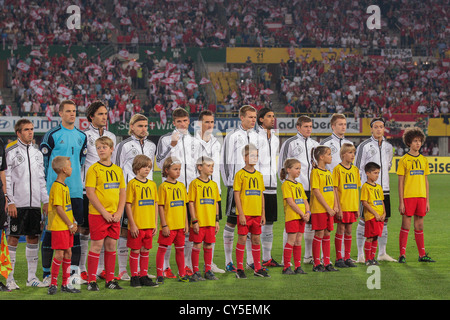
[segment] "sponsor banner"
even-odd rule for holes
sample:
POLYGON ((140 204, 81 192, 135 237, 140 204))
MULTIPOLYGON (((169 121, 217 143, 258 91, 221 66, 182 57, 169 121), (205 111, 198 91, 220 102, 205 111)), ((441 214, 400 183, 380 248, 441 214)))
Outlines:
POLYGON ((401 138, 403 135, 405 129, 412 127, 420 127, 424 131, 425 135, 428 135, 428 123, 429 121, 428 116, 424 115, 412 114, 393 114, 390 118, 386 123, 385 128, 386 126, 386 136, 393 138, 401 138))
POLYGON ((382 49, 381 51, 381 55, 393 59, 412 59, 413 56, 412 51, 411 49, 382 49))
POLYGON ((351 53, 353 54, 359 54, 359 51, 354 50, 351 52, 350 49, 334 48, 318 49, 320 48, 272 48, 240 47, 231 47, 226 49, 226 59, 227 63, 246 63, 248 56, 253 63, 259 63, 264 64, 266 63, 279 64, 282 58, 286 62, 291 56, 296 57, 303 57, 309 62, 313 60, 321 61, 325 58, 329 60, 335 60, 345 57, 351 53))
MULTIPOLYGON (((51 129, 59 125, 61 121, 60 117, 54 117, 50 120, 46 117, 23 117, 29 120, 33 123, 34 127, 34 132, 39 135, 44 134, 51 129)), ((0 134, 15 134, 14 129, 15 123, 20 119, 22 119, 22 117, 14 116, 9 117, 0 117, 0 134)), ((86 117, 77 117, 76 121, 75 126, 81 130, 85 130, 90 125, 86 117)))
MULTIPOLYGON (((450 174, 450 157, 430 156, 426 156, 427 161, 428 160, 430 172, 432 174, 450 174)), ((396 173, 398 166, 399 160, 400 162, 401 157, 394 157, 392 163, 391 170, 390 168, 390 173, 396 173)))
MULTIPOLYGON (((296 126, 297 118, 276 118, 276 127, 280 134, 293 133, 297 132, 296 126)), ((325 134, 323 133, 331 134, 332 131, 330 122, 330 118, 312 118, 313 123, 313 127, 312 132, 315 134, 325 134)), ((346 134, 354 134, 362 132, 362 123, 361 119, 356 120, 353 118, 347 118, 347 129, 346 134)))

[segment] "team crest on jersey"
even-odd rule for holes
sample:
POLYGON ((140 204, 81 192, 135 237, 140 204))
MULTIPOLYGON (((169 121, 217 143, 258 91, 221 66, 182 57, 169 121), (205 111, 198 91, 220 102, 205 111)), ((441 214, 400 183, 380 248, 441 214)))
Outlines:
POLYGON ((374 145, 370 145, 370 146, 368 151, 369 157, 373 157, 375 156, 377 152, 373 146, 374 145))
POLYGON ((24 160, 24 157, 22 155, 18 154, 17 156, 17 160, 20 165, 24 160))
POLYGON ((292 150, 292 156, 295 157, 296 157, 303 153, 303 149, 301 145, 299 144, 298 143, 297 147, 292 150))
POLYGON ((93 137, 91 136, 89 136, 89 144, 92 146, 94 146, 95 142, 93 137))
POLYGON ((138 153, 137 149, 135 149, 134 146, 131 150, 132 156, 135 157, 138 153))
POLYGON ((333 154, 334 154, 338 152, 337 148, 336 147, 332 142, 329 147, 330 147, 332 155, 333 154))
POLYGON ((45 156, 48 152, 48 149, 45 147, 43 147, 41 151, 45 156))

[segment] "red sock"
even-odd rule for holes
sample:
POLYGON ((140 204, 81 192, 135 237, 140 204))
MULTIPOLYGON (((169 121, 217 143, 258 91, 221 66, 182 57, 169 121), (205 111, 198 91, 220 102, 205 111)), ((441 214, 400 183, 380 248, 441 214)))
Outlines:
POLYGON ((256 271, 261 269, 261 263, 260 259, 261 251, 261 247, 258 243, 258 245, 252 245, 252 254, 254 263, 254 267, 256 271))
POLYGON ((207 271, 211 270, 212 260, 213 256, 213 252, 212 248, 203 248, 204 253, 205 271, 205 272, 209 272, 207 271))
POLYGON ((415 230, 415 239, 419 254, 419 257, 421 257, 425 256, 426 252, 425 254, 424 237, 423 230, 415 230))
POLYGON ((149 258, 149 252, 140 252, 140 257, 139 261, 140 267, 140 277, 144 277, 147 276, 148 272, 149 258))
POLYGON ((312 247, 313 251, 314 266, 316 266, 320 264, 320 255, 322 243, 322 238, 317 237, 319 236, 314 236, 313 241, 312 247))
POLYGON ((198 248, 193 247, 192 249, 191 256, 192 265, 193 269, 193 272, 198 272, 199 270, 199 263, 200 249, 198 248))
POLYGON ((372 243, 367 241, 365 241, 364 245, 365 259, 366 263, 368 260, 371 260, 371 251, 372 243))
POLYGON ((371 260, 374 260, 375 259, 375 255, 377 250, 378 242, 378 240, 374 240, 372 241, 371 252, 371 260))
POLYGON ((293 250, 293 246, 288 243, 286 243, 284 249, 283 253, 284 267, 285 269, 289 267, 290 267, 291 263, 290 263, 292 255, 293 250))
POLYGON ((57 283, 60 267, 62 263, 62 262, 58 260, 55 258, 53 258, 51 269, 51 285, 57 285, 57 283))
POLYGON ((345 255, 344 258, 345 260, 350 259, 351 248, 352 244, 352 236, 350 235, 345 235, 344 238, 345 255))
POLYGON ((62 284, 63 286, 67 286, 68 278, 69 280, 70 275, 71 259, 63 259, 62 266, 62 284))
POLYGON ((96 282, 96 278, 100 254, 95 253, 91 251, 89 251, 88 254, 88 282, 96 282))
POLYGON ((114 278, 116 259, 116 251, 106 251, 105 249, 104 255, 105 273, 106 271, 105 280, 107 283, 113 280, 114 278))
POLYGON ((164 257, 167 250, 167 246, 165 246, 159 245, 157 252, 156 259, 157 276, 163 276, 164 261, 164 257))
POLYGON ((330 264, 330 252, 331 248, 330 239, 330 235, 326 236, 325 235, 322 239, 322 248, 324 265, 326 266, 326 265, 330 264))
POLYGON ((400 256, 405 255, 406 253, 406 249, 408 238, 409 230, 402 228, 401 227, 399 238, 400 256))
POLYGON ((179 247, 176 246, 175 248, 176 252, 175 257, 176 255, 176 261, 178 269, 178 272, 180 277, 184 277, 186 272, 185 267, 184 248, 185 248, 184 245, 179 247))
POLYGON ((242 245, 238 243, 236 245, 236 259, 237 269, 242 270, 243 270, 243 264, 245 249, 245 245, 246 244, 242 245))
POLYGON ((130 272, 132 277, 137 276, 138 276, 138 266, 139 256, 139 252, 135 252, 131 251, 129 257, 129 262, 130 272))
POLYGON ((297 268, 301 266, 301 257, 302 249, 301 245, 298 245, 293 247, 293 255, 295 268, 297 268))
POLYGON ((336 260, 338 260, 342 259, 342 244, 344 237, 344 235, 342 234, 337 234, 336 232, 335 237, 335 246, 336 256, 336 260))

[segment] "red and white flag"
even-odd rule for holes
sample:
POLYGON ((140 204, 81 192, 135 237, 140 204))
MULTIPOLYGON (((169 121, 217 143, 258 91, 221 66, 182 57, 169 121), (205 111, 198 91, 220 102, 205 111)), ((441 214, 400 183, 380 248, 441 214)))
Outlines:
POLYGON ((52 121, 52 112, 49 105, 47 105, 46 112, 46 116, 49 121, 52 121))
POLYGON ((205 84, 211 83, 212 82, 208 79, 204 77, 200 80, 200 85, 204 85, 205 84))
POLYGON ((166 113, 164 109, 160 111, 160 119, 162 124, 165 125, 167 121, 166 113))
POLYGON ((22 61, 21 61, 17 64, 17 68, 23 72, 27 72, 29 70, 30 66, 22 61))
POLYGON ((119 51, 119 53, 118 53, 120 57, 126 60, 130 59, 129 58, 129 53, 128 51, 123 49, 124 50, 119 51))
POLYGON ((72 90, 63 85, 62 85, 58 87, 57 92, 66 97, 68 97, 72 94, 72 90))
POLYGON ((38 50, 32 50, 30 53, 30 55, 38 57, 43 57, 43 54, 38 50))
POLYGON ((196 36, 195 41, 201 48, 203 46, 203 42, 197 37, 196 36))

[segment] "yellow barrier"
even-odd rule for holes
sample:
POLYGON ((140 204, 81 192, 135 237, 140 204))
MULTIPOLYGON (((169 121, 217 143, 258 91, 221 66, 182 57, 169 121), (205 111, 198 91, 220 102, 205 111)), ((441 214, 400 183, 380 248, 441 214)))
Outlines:
MULTIPOLYGON (((435 156, 437 157, 430 156, 426 157, 429 163, 430 173, 433 174, 450 174, 450 157, 443 157, 435 156)), ((393 159, 392 166, 390 172, 391 173, 396 173, 398 165, 398 163, 401 158, 402 157, 394 157, 393 159)))

